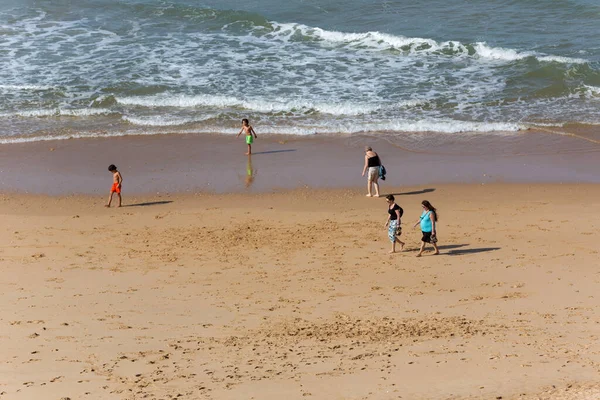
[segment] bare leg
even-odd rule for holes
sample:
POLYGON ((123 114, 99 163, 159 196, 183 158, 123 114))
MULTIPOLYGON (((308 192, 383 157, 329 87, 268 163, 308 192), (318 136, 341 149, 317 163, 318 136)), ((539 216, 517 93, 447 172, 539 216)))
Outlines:
POLYGON ((379 197, 380 196, 379 189, 378 178, 375 178, 373 182, 373 184, 375 188, 375 197, 379 197))
POLYGON ((370 180, 368 180, 367 186, 368 194, 367 192, 367 197, 372 197, 372 181, 370 180))
POLYGON ((397 238, 396 237, 396 241, 401 245, 400 251, 403 251, 405 244, 405 243, 401 241, 397 238))
POLYGON ((419 252, 417 255, 417 257, 421 257, 425 247, 425 242, 423 241, 421 241, 421 244, 419 252))
POLYGON ((113 195, 113 193, 112 191, 109 195, 108 201, 106 205, 104 206, 106 207, 110 207, 113 195))
POLYGON ((392 243, 392 250, 388 253, 395 253, 396 251, 395 247, 396 245, 396 241, 395 241, 393 242, 392 243))
POLYGON ((435 255, 439 254, 439 250, 437 244, 438 243, 432 243, 433 246, 435 250, 434 255, 435 255))
POLYGON ((118 199, 118 207, 121 207, 122 205, 122 197, 120 193, 117 193, 118 199))
POLYGON ((250 144, 246 145, 248 146, 248 150, 246 154, 245 152, 246 155, 251 155, 251 146, 250 144))

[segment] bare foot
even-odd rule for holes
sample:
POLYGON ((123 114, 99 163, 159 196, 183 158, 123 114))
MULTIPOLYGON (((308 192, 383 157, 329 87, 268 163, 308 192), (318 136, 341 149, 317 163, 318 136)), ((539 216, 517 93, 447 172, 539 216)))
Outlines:
POLYGON ((109 205, 104 205, 104 207, 108 208, 111 206, 109 205))
POLYGON ((117 207, 119 208, 123 206, 119 205, 117 207))
POLYGON ((374 197, 380 197, 380 195, 379 194, 375 194, 374 197))
POLYGON ((421 257, 422 256, 420 252, 419 254, 416 255, 416 257, 421 257))
POLYGON ((252 153, 245 152, 247 153, 243 153, 246 155, 250 155, 252 153))
POLYGON ((432 254, 434 255, 439 255, 440 254, 439 251, 437 251, 432 254))
POLYGON ((387 253, 391 254, 395 253, 395 251, 391 250, 393 251, 390 251, 387 253))
POLYGON ((367 194, 366 197, 372 197, 372 194, 367 194))
POLYGON ((400 243, 401 245, 400 251, 402 252, 404 249, 405 245, 406 244, 402 242, 400 243))

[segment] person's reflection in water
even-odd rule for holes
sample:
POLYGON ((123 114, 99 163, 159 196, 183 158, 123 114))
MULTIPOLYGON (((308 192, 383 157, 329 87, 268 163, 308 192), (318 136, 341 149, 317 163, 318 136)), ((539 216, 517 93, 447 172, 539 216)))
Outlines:
POLYGON ((246 169, 245 186, 247 188, 248 188, 253 184, 256 172, 257 171, 253 169, 252 164, 252 157, 249 153, 246 169))

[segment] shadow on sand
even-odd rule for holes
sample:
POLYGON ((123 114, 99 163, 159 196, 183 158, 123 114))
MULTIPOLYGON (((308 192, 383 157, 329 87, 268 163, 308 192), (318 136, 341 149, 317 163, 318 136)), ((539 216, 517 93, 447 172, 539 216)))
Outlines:
POLYGON ((274 150, 268 151, 254 152, 250 155, 272 154, 277 153, 291 152, 294 152, 298 150, 294 149, 284 149, 282 150, 274 150))
POLYGON ((451 244, 447 245, 441 245, 437 247, 441 250, 451 250, 468 246, 468 244, 451 244))
MULTIPOLYGON (((498 247, 487 247, 483 248, 479 248, 459 249, 452 249, 447 252, 444 252, 439 255, 448 255, 453 256, 469 254, 473 254, 486 252, 495 251, 501 249, 498 247)), ((456 247, 461 247, 465 245, 460 245, 462 246, 458 246, 456 247)), ((440 249, 442 249, 442 246, 439 246, 440 249)))
POLYGON ((122 207, 141 207, 157 205, 168 204, 173 202, 174 201, 166 200, 164 201, 160 201, 148 202, 132 204, 125 205, 122 207))
POLYGON ((435 188, 428 188, 423 190, 407 192, 389 193, 380 194, 380 197, 385 198, 385 196, 390 195, 398 196, 405 195, 415 195, 428 193, 432 192, 436 190, 435 188))
POLYGON ((428 189, 424 189, 417 191, 406 192, 398 193, 391 193, 394 195, 415 195, 429 193, 435 191, 435 188, 426 188, 428 189))

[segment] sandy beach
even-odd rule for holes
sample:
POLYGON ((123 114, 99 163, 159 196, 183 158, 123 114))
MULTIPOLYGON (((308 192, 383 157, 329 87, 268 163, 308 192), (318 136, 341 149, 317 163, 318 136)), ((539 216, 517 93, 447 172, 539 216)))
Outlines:
POLYGON ((0 309, 0 398, 9 399, 437 399, 600 399, 600 317, 598 309, 598 235, 600 228, 600 186, 593 184, 477 184, 383 187, 383 193, 401 193, 396 198, 405 211, 403 222, 406 251, 391 255, 385 229, 386 205, 383 199, 366 199, 362 189, 300 189, 261 193, 128 195, 122 209, 103 209, 104 195, 61 196, 2 194, 0 309), (413 226, 424 198, 439 208, 440 256, 415 257, 421 234, 413 226))
POLYGON ((0 6, 0 400, 600 400, 600 56, 599 1, 387 1, 157 0, 4 1, 0 6), (403 210, 401 243, 390 253, 397 226, 386 219, 398 209, 384 198, 392 193, 403 210), (440 213, 435 230, 413 226, 431 203, 440 213), (380 193, 374 198, 367 182, 382 173, 380 193), (436 230, 439 247, 421 247, 436 230))

